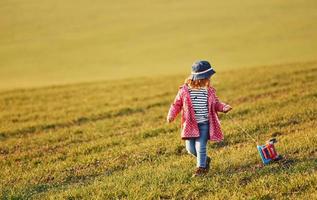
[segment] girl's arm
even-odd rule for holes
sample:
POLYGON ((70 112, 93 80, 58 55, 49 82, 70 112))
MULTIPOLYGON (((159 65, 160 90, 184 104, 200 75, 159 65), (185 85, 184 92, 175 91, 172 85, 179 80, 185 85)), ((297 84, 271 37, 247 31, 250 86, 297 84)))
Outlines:
POLYGON ((181 110, 183 105, 182 100, 181 89, 180 89, 177 94, 172 105, 171 105, 167 116, 167 120, 168 122, 172 122, 174 120, 181 110))

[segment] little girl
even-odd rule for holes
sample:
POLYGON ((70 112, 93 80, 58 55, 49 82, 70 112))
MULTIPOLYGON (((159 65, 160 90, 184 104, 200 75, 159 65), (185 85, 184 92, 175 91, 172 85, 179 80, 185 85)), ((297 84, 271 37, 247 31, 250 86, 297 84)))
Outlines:
POLYGON ((204 175, 208 172, 211 158, 207 156, 206 147, 208 139, 209 140, 218 142, 223 140, 223 134, 220 127, 220 124, 217 112, 222 112, 226 113, 232 109, 232 107, 219 101, 215 93, 215 89, 210 84, 210 78, 215 72, 208 61, 198 61, 193 64, 191 76, 186 80, 184 85, 180 87, 174 101, 169 110, 167 120, 169 123, 173 121, 181 110, 182 111, 181 124, 182 129, 181 138, 185 140, 186 148, 188 152, 197 158, 197 167, 193 176, 199 176, 204 175))

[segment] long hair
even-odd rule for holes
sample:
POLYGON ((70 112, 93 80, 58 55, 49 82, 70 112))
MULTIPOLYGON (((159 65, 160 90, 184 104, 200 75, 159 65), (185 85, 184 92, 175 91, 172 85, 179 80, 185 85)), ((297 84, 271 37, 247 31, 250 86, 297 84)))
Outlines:
POLYGON ((210 87, 211 83, 210 85, 210 78, 196 80, 192 80, 190 76, 189 78, 185 79, 185 84, 186 84, 192 88, 195 89, 206 88, 210 87))

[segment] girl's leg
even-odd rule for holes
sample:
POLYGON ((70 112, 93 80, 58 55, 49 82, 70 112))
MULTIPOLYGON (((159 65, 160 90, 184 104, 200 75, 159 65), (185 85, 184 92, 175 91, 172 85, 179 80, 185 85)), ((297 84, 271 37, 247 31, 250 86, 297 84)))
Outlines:
POLYGON ((200 137, 195 140, 195 145, 197 153, 197 167, 201 167, 205 168, 207 167, 206 163, 207 157, 207 144, 209 133, 209 123, 205 123, 203 124, 198 124, 199 129, 200 133, 200 137))
POLYGON ((195 139, 190 139, 185 141, 186 147, 186 151, 187 149, 188 153, 196 157, 197 155, 195 145, 195 139))

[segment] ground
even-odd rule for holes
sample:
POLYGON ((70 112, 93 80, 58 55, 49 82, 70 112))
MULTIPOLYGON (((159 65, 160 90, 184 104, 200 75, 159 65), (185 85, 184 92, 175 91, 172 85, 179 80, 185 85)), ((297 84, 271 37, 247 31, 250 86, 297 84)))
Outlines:
POLYGON ((108 81, 8 91, 0 93, 0 162, 1 168, 0 175, 1 199, 114 199, 118 198, 137 199, 167 199, 171 198, 198 199, 311 199, 317 198, 316 187, 317 182, 316 171, 317 162, 316 135, 316 89, 317 62, 304 62, 251 68, 235 69, 216 74, 211 80, 220 99, 232 105, 234 109, 229 114, 220 114, 225 140, 220 143, 208 143, 208 154, 212 158, 211 169, 207 177, 201 178, 191 178, 196 163, 194 158, 186 152, 184 144, 180 137, 180 127, 179 118, 172 124, 166 124, 167 111, 186 75, 128 79, 124 81, 108 81), (276 147, 278 152, 286 158, 281 162, 262 167, 255 143, 245 133, 240 130, 239 125, 262 145, 268 138, 275 137, 278 141, 276 147))

